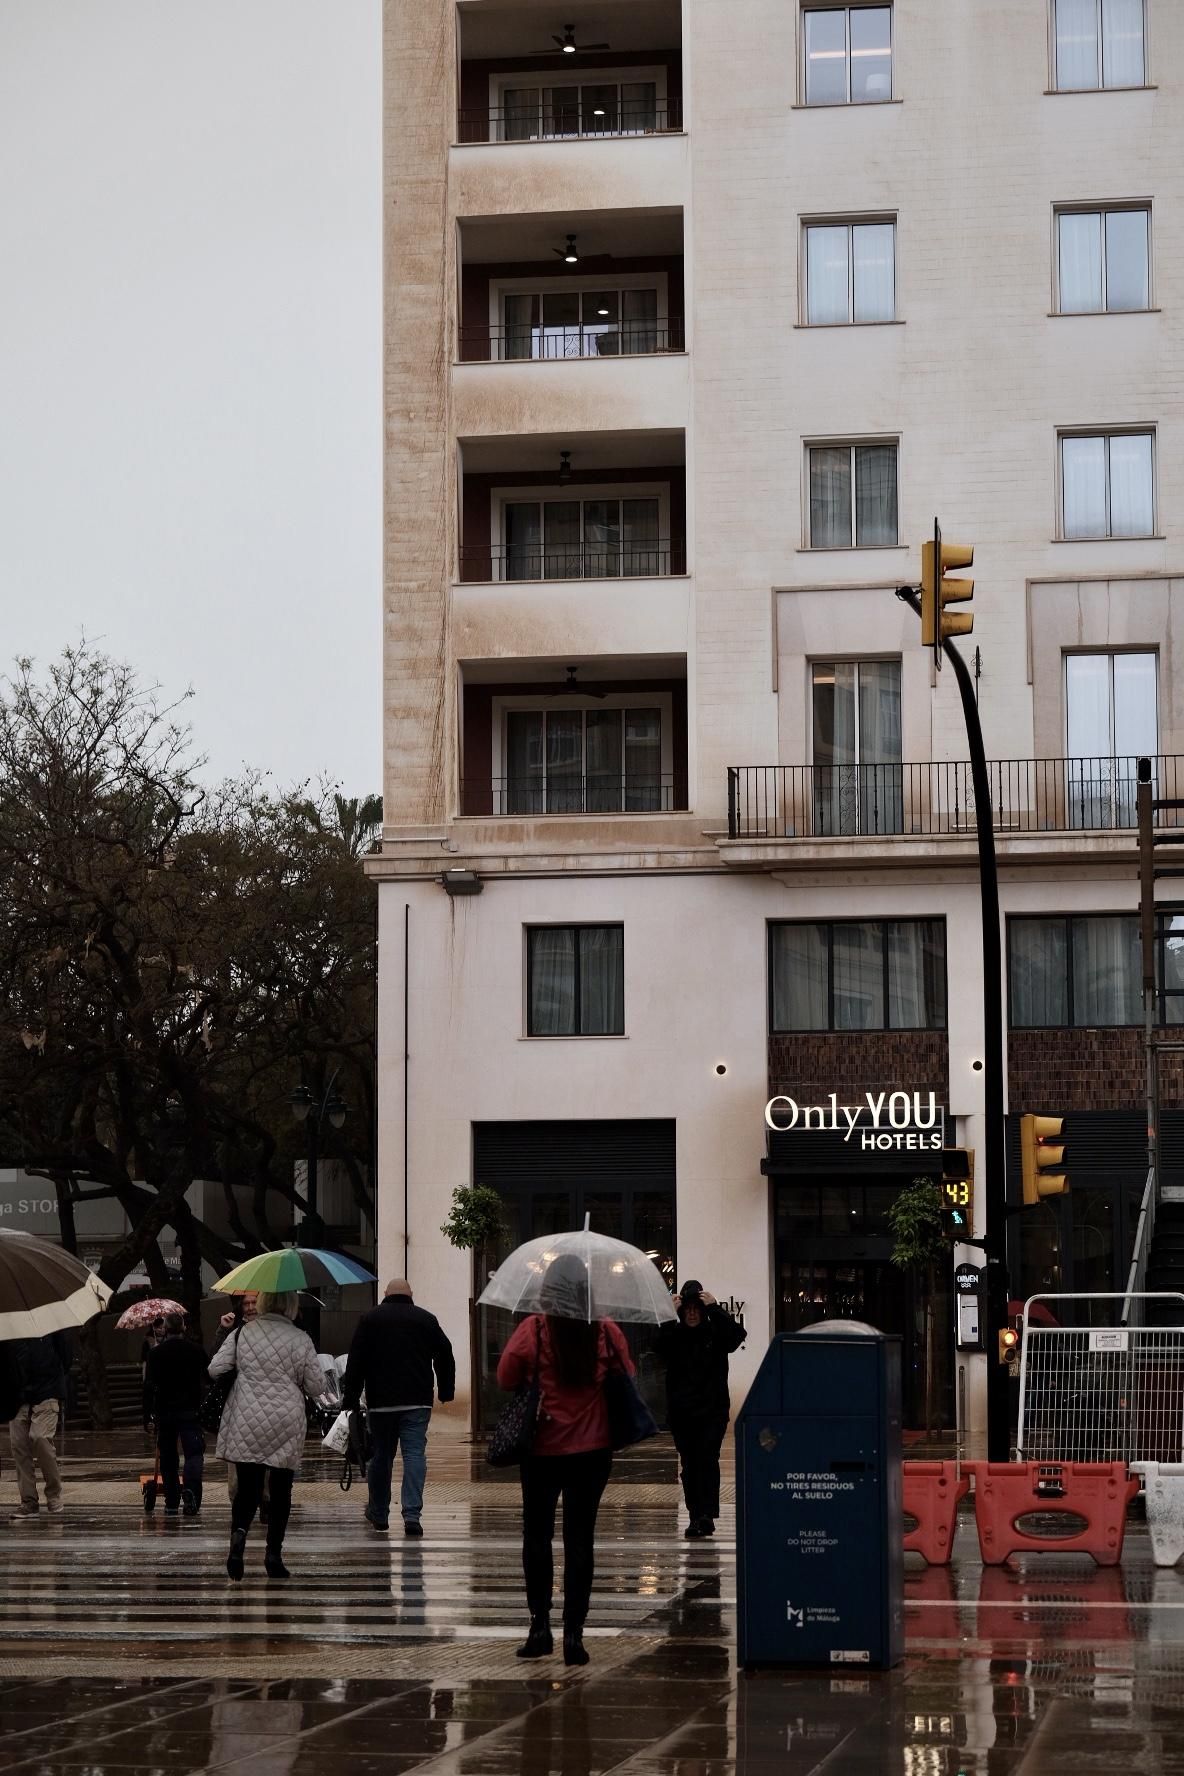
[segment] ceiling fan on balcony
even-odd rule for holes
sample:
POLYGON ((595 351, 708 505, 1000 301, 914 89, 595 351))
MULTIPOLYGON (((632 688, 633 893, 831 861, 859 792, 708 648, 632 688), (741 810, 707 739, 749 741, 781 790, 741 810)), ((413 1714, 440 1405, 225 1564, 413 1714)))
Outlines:
MULTIPOLYGON (((611 45, 607 42, 576 43, 574 25, 569 24, 564 26, 562 35, 552 34, 552 41, 564 55, 610 50, 611 45)), ((547 49, 529 53, 533 55, 553 55, 555 50, 547 49)))
POLYGON ((576 234, 567 234, 564 248, 551 248, 554 255, 559 257, 569 266, 580 266, 585 273, 601 271, 606 271, 614 262, 613 254, 603 253, 589 255, 581 254, 576 248, 576 234))
POLYGON ((549 696, 577 695, 602 700, 608 695, 606 690, 596 685, 577 682, 578 667, 570 664, 566 669, 566 680, 561 684, 544 687, 545 693, 549 696))

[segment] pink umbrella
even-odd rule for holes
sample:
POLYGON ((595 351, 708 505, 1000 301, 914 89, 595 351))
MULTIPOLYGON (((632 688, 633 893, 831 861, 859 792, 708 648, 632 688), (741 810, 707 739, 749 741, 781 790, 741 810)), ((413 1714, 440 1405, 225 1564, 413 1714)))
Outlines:
POLYGON ((138 1302, 127 1308, 116 1323, 116 1330, 142 1330, 170 1313, 185 1316, 186 1310, 179 1302, 165 1298, 150 1298, 138 1302))

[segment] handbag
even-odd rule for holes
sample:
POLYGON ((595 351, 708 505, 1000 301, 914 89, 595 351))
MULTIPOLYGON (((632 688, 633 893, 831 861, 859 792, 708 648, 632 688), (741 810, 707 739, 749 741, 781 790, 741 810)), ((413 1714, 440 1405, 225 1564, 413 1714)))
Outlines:
POLYGON ((493 1467, 506 1467, 519 1464, 531 1453, 537 1428, 541 1394, 539 1375, 541 1352, 541 1320, 536 1320, 536 1339, 534 1371, 530 1380, 520 1386, 501 1413, 489 1436, 485 1459, 493 1467))
POLYGON ((609 1421, 611 1443, 614 1450, 626 1448, 659 1434, 659 1427, 641 1395, 634 1378, 623 1370, 610 1369, 605 1378, 604 1389, 609 1421))
POLYGON ((161 1484, 161 1478, 159 1468, 159 1448, 158 1448, 152 1475, 140 1475, 140 1482, 144 1512, 150 1515, 154 1510, 161 1484))
POLYGON ((214 1434, 218 1432, 225 1407, 237 1379, 237 1348, 241 1327, 234 1332, 235 1364, 228 1370, 214 1378, 199 1406, 198 1421, 203 1430, 214 1434))

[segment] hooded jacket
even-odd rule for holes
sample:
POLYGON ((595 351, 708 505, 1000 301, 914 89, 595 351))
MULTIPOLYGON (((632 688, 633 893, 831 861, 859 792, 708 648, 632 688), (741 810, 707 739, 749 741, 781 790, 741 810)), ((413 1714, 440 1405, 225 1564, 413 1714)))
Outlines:
POLYGON ((715 1417, 722 1414, 725 1421, 731 1408, 728 1381, 729 1355, 745 1341, 746 1329, 718 1304, 701 1308, 700 1324, 693 1328, 685 1324, 685 1308, 680 1307, 677 1321, 664 1323, 659 1329, 656 1352, 666 1367, 668 1419, 673 1420, 692 1416, 715 1417))

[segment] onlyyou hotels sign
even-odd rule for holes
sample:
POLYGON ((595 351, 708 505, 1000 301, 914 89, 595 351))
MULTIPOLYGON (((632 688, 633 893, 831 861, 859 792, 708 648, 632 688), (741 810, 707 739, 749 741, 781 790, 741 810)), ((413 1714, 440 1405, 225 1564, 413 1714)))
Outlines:
POLYGON ((933 1091, 882 1090, 865 1092, 862 1101, 840 1105, 837 1093, 831 1093, 823 1104, 801 1105, 791 1096, 775 1095, 765 1106, 765 1121, 769 1130, 779 1133, 815 1132, 836 1136, 845 1144, 855 1144, 862 1152, 939 1153, 944 1146, 945 1111, 933 1091))

